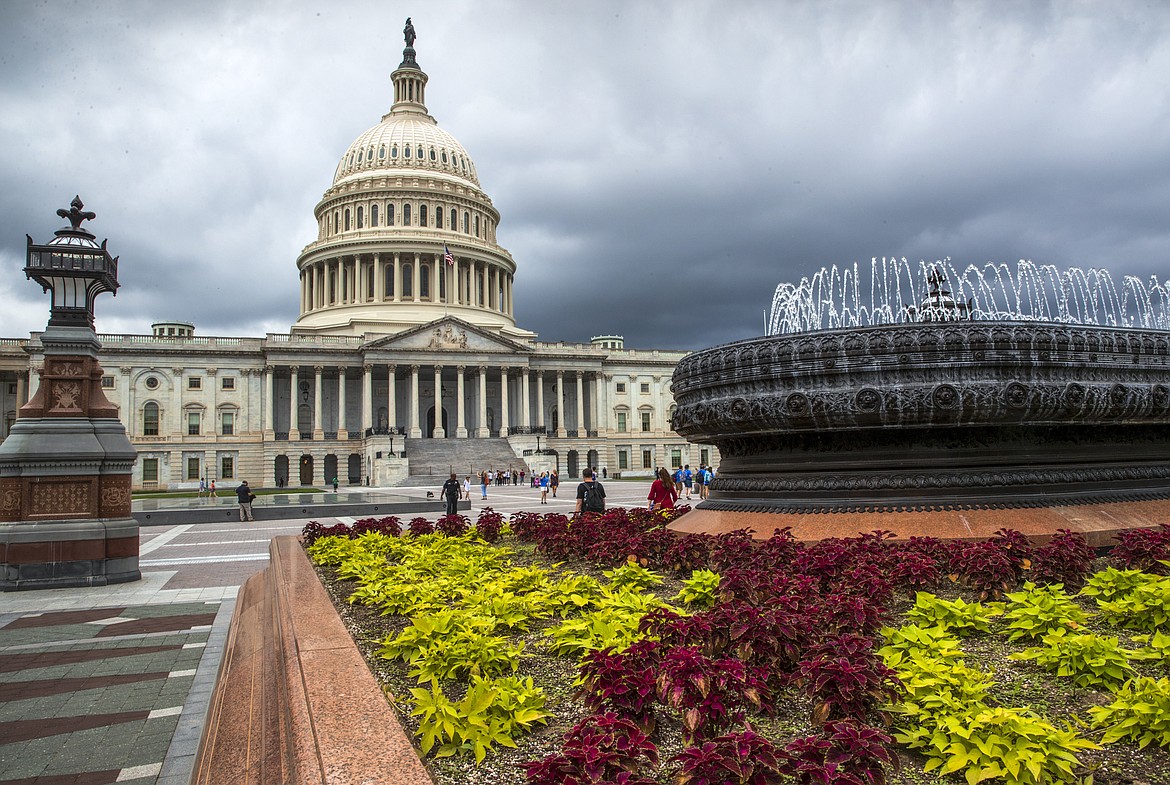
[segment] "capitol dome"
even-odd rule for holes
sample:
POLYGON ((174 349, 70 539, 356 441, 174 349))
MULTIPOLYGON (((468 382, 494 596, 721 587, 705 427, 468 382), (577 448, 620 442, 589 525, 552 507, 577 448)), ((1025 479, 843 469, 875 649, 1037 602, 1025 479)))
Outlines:
POLYGON ((319 237, 302 251, 297 263, 301 278, 301 315, 291 330, 295 334, 382 335, 398 333, 450 316, 513 339, 530 340, 535 334, 515 327, 512 297, 515 262, 495 240, 499 214, 480 185, 475 165, 466 149, 428 113, 424 99, 428 76, 418 67, 413 47, 406 47, 401 65, 391 75, 395 101, 379 123, 360 134, 343 153, 334 173, 333 182, 315 208, 319 237))

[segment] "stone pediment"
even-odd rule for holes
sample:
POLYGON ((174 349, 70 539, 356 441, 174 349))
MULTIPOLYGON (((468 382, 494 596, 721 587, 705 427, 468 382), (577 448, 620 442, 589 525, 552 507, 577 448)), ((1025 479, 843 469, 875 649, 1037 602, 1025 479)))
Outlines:
POLYGON ((434 351, 454 351, 510 353, 527 352, 526 348, 515 342, 488 332, 457 318, 446 317, 396 335, 383 337, 366 344, 365 350, 401 350, 421 352, 434 351))

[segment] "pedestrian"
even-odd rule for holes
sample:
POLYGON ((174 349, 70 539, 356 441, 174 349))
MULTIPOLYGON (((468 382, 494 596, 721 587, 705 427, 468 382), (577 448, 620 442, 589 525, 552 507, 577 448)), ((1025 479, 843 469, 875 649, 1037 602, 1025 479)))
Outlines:
POLYGON ((665 468, 660 468, 658 478, 653 482, 648 495, 650 510, 672 509, 678 496, 674 483, 670 474, 665 468))
POLYGON ((489 475, 487 470, 482 471, 480 476, 481 492, 481 498, 486 501, 487 497, 487 489, 489 481, 489 475))
POLYGON ((216 484, 214 479, 210 481, 209 488, 209 498, 217 498, 216 489, 216 484))
MULTIPOLYGON (((248 483, 245 479, 235 490, 238 499, 240 520, 242 522, 251 521, 255 520, 253 515, 252 504, 256 497, 251 491, 249 487, 248 483)), ((214 487, 214 481, 211 486, 214 487)))
POLYGON ((205 478, 200 477, 200 480, 197 498, 202 498, 203 494, 205 493, 207 488, 205 478))
POLYGON ((556 498, 557 493, 557 489, 559 485, 559 475, 555 469, 551 471, 549 482, 549 486, 553 497, 556 498))
POLYGON ((453 515, 457 514, 458 503, 460 494, 460 487, 456 475, 453 471, 442 486, 441 491, 446 501, 446 515, 453 515))
POLYGON ((470 477, 469 475, 465 477, 463 490, 464 492, 464 499, 470 501, 471 483, 470 477))
POLYGON ((549 477, 548 472, 543 472, 540 478, 539 483, 541 490, 541 504, 547 504, 547 496, 549 488, 549 477))
POLYGON ((586 513, 600 514, 605 511, 605 492, 600 482, 594 478, 592 470, 587 467, 582 471, 583 480, 577 487, 575 514, 586 513))
POLYGON ((683 475, 683 485, 686 495, 686 497, 689 501, 691 498, 693 478, 693 474, 688 464, 684 466, 683 475))
POLYGON ((338 478, 335 476, 332 481, 332 484, 334 493, 338 493, 339 483, 338 478))

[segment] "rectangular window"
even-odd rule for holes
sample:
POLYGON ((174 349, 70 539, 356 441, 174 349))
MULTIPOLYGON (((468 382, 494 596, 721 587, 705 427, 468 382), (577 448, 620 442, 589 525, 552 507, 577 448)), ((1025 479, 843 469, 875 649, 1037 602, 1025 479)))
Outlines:
POLYGON ((189 481, 198 481, 201 477, 201 463, 199 457, 188 457, 186 463, 186 475, 185 479, 189 481))
POLYGON ((682 462, 681 449, 671 449, 671 468, 677 469, 682 467, 682 462))
POLYGON ((618 432, 627 432, 627 413, 623 412, 617 412, 617 428, 618 432))
POLYGON ((700 450, 700 461, 702 465, 706 466, 710 464, 709 450, 704 448, 700 450))
POLYGON ((234 479, 234 456, 221 456, 220 463, 220 479, 234 479))
POLYGON ((114 376, 110 375, 103 375, 101 382, 101 388, 111 389, 115 387, 115 381, 114 376))
POLYGON ((221 417, 222 435, 234 435, 234 413, 225 411, 221 413, 221 417))
POLYGON ((159 478, 158 469, 158 458, 142 458, 142 478, 143 482, 157 482, 159 478))
POLYGON ((200 435, 200 412, 188 412, 187 419, 187 435, 200 435))
POLYGON ((616 392, 619 394, 624 394, 626 391, 626 384, 623 382, 617 382, 616 385, 616 392))
POLYGON ((641 430, 644 432, 649 432, 651 429, 651 412, 641 412, 641 430))
POLYGON ((629 469, 629 458, 627 450, 618 450, 618 469, 629 469))
POLYGON ((227 376, 222 378, 221 385, 222 389, 227 390, 234 390, 236 385, 235 386, 235 381, 236 381, 234 376, 227 376))
POLYGON ((640 383, 640 392, 643 394, 650 394, 650 383, 640 383))
POLYGON ((188 377, 188 389, 193 390, 197 390, 202 389, 202 377, 192 376, 194 377, 188 377))
POLYGON ((642 449, 642 469, 653 469, 653 454, 651 449, 642 449))

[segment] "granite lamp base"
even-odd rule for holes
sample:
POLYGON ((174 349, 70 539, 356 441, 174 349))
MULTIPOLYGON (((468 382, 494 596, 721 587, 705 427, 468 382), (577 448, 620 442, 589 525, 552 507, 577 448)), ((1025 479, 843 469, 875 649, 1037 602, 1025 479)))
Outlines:
POLYGON ((133 518, 0 522, 0 591, 99 586, 135 581, 141 578, 139 567, 139 525, 133 518))

